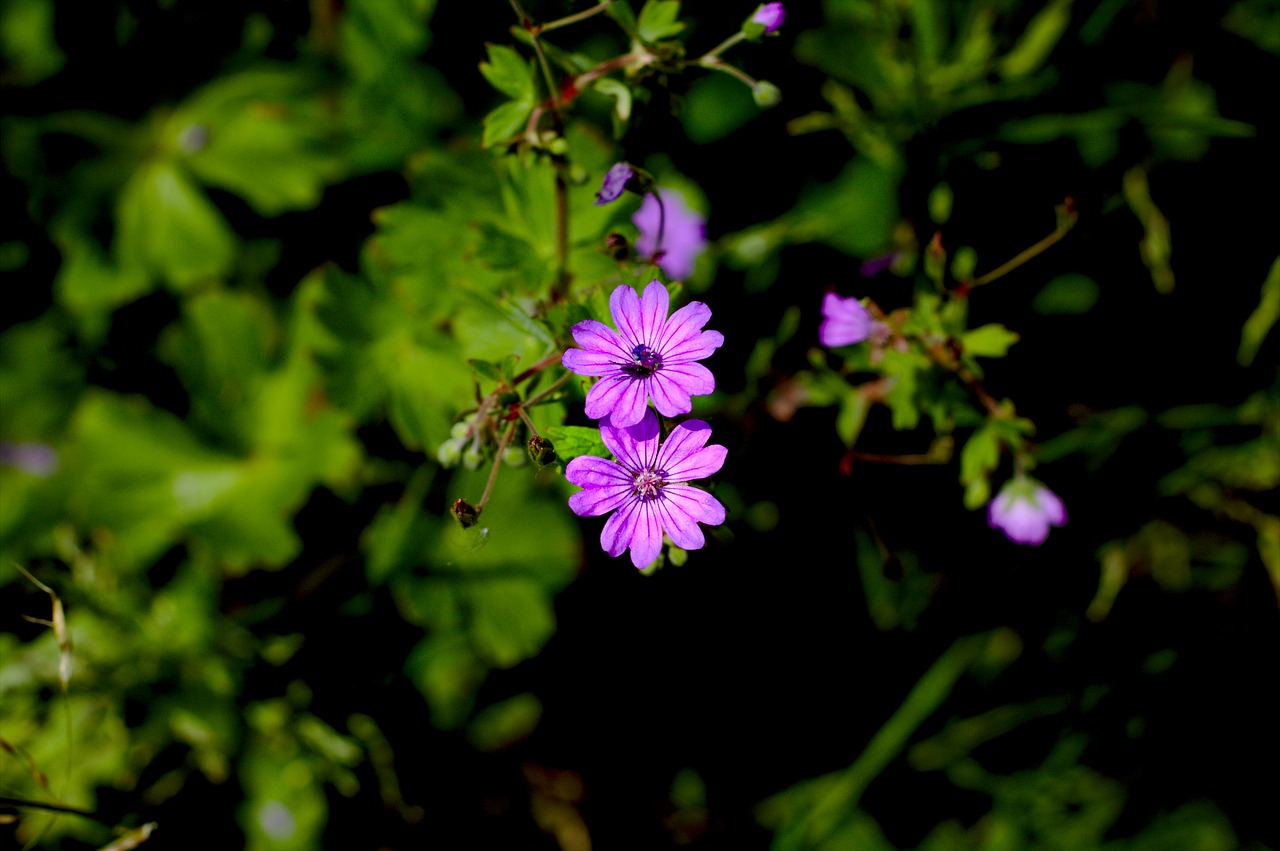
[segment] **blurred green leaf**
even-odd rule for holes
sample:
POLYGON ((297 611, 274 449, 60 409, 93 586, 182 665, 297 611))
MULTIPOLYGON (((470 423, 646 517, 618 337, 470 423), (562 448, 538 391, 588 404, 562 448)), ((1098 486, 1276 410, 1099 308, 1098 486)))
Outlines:
POLYGON ((960 342, 964 353, 976 357, 1005 357, 1010 346, 1018 341, 1019 335, 998 324, 988 324, 962 334, 960 342))
POLYGON ((538 724, 543 711, 542 704, 534 694, 524 693, 487 707, 477 714, 468 727, 468 738, 477 749, 483 752, 493 752, 510 746, 527 737, 538 724))
POLYGON ((233 264, 237 243, 235 236, 213 204, 169 161, 153 160, 140 167, 128 180, 118 202, 115 251, 118 262, 125 268, 137 268, 158 277, 175 289, 186 290, 200 280, 225 276, 233 264))
POLYGON ((679 0, 646 0, 638 16, 636 27, 640 40, 649 45, 678 34, 684 30, 685 25, 678 21, 681 5, 679 0))
POLYGON ((1273 263, 1261 289, 1259 304, 1252 312, 1245 322, 1241 332, 1241 338, 1236 361, 1242 366, 1247 366, 1252 363, 1265 338, 1280 318, 1280 256, 1273 263))

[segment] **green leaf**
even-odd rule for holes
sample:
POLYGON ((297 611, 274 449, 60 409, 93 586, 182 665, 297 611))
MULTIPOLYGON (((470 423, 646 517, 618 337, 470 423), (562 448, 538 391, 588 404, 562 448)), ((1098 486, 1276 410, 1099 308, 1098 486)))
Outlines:
POLYGON ((484 128, 481 146, 488 148, 505 142, 522 133, 534 108, 532 100, 520 100, 503 103, 486 115, 483 121, 484 128))
POLYGON ((680 12, 680 0, 647 0, 640 13, 637 22, 637 33, 641 41, 651 44, 679 33, 685 29, 685 25, 677 20, 680 12))
POLYGON ((963 334, 960 341, 964 353, 972 356, 983 357, 1004 357, 1009 347, 1019 339, 1019 335, 1015 332, 1010 331, 1000 324, 988 324, 963 334))
POLYGON ((1032 306, 1034 310, 1043 315, 1078 315, 1088 312, 1096 303, 1101 290, 1093 279, 1081 274, 1065 274, 1050 280, 1033 299, 1032 306))
POLYGON ((529 62, 513 49, 503 45, 487 44, 488 61, 480 63, 480 69, 485 78, 499 91, 516 101, 527 101, 531 106, 536 96, 534 71, 529 62))
POLYGON ((999 73, 1007 79, 1018 79, 1038 70, 1045 62, 1061 38, 1070 22, 1070 8, 1073 0, 1052 0, 1032 18, 1015 47, 999 61, 999 73))
POLYGON ((301 77, 286 72, 257 70, 220 78, 190 97, 165 125, 172 149, 200 181, 236 193, 264 215, 274 215, 288 210, 312 207, 318 202, 326 182, 336 175, 338 162, 325 148, 325 131, 312 96, 301 85, 301 77))
POLYGON ((467 735, 471 743, 481 752, 493 752, 507 747, 525 738, 534 730, 541 718, 543 709, 542 704, 533 693, 524 693, 490 706, 479 712, 468 727, 467 735))
POLYGON ((545 436, 553 442, 557 454, 562 462, 566 463, 576 457, 589 456, 608 458, 610 454, 603 442, 598 428, 571 426, 557 426, 547 430, 545 436))
POLYGON ((961 467, 960 481, 966 487, 964 502, 965 506, 972 510, 986 504, 989 493, 989 475, 998 466, 1000 455, 1000 433, 989 421, 971 435, 961 451, 960 462, 961 467))
POLYGON ((1237 362, 1242 366, 1247 366, 1252 363, 1265 338, 1280 318, 1280 257, 1276 258, 1271 267, 1268 275, 1261 287, 1261 297, 1258 305, 1252 312, 1242 327, 1240 344, 1237 355, 1237 362))
POLYGON ((134 172, 123 189, 117 207, 116 255, 123 268, 137 268, 160 278, 175 289, 184 290, 201 279, 222 277, 231 269, 237 246, 236 238, 217 209, 174 164, 166 161, 150 161, 134 172))

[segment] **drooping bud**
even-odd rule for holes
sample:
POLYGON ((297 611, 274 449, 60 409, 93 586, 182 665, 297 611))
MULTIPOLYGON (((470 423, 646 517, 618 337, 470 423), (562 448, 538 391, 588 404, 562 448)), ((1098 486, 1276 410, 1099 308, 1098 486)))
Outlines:
POLYGON ((469 528, 477 524, 479 513, 476 508, 462 498, 456 499, 451 508, 451 512, 463 528, 469 528))
POLYGON ((765 35, 775 33, 782 25, 786 16, 783 2, 769 2, 761 4, 743 25, 742 30, 743 34, 748 40, 755 41, 765 35))
POLYGON ((541 467, 554 463, 558 457, 554 446, 550 440, 540 436, 536 436, 529 439, 527 446, 530 458, 541 467))

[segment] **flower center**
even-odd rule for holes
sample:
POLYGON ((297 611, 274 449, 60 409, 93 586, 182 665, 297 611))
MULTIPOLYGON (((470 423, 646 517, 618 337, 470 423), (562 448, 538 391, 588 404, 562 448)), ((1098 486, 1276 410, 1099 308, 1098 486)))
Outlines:
POLYGON ((658 496, 661 490, 666 484, 660 473, 650 469, 639 472, 635 475, 634 488, 636 494, 644 501, 652 500, 658 496))
POLYGON ((632 362, 623 367, 624 371, 638 377, 647 377, 651 375, 662 367, 662 361, 660 355, 649 346, 642 344, 635 346, 631 354, 632 362))

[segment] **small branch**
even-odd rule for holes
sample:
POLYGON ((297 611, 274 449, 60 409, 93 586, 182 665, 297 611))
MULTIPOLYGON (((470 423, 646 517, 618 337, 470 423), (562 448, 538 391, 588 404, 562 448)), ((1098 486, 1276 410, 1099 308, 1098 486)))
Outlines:
POLYGON ((522 408, 531 407, 537 404, 554 392, 568 380, 572 374, 567 371, 550 385, 541 391, 522 403, 522 408))
POLYGON ((970 289, 994 281, 1029 261, 1062 239, 1076 223, 1078 217, 1070 198, 1059 209, 1060 220, 1054 231, 995 269, 968 283, 970 289))
POLYGON ((605 0, 596 6, 586 10, 541 25, 534 35, 549 31, 573 24, 605 11, 613 4, 614 0, 605 0))
POLYGON ((701 57, 695 60, 693 64, 697 64, 706 67, 712 67, 714 63, 718 61, 719 55, 736 44, 745 39, 745 35, 742 31, 738 31, 701 57))
POLYGON ((488 480, 481 498, 474 508, 477 516, 482 512, 490 497, 497 476, 498 470, 502 462, 502 457, 514 434, 517 423, 512 421, 500 439, 488 480))

